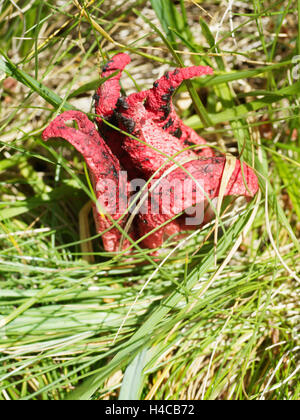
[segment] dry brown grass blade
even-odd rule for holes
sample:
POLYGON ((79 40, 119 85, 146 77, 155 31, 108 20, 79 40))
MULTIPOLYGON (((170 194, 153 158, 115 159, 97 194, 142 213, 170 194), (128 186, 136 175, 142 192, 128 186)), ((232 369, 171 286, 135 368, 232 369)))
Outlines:
POLYGON ((122 47, 120 48, 125 48, 125 46, 124 45, 117 42, 97 23, 86 11, 84 7, 81 6, 77 0, 73 0, 74 3, 80 12, 80 16, 84 16, 92 25, 96 31, 100 33, 106 40, 112 43, 117 46, 122 47))

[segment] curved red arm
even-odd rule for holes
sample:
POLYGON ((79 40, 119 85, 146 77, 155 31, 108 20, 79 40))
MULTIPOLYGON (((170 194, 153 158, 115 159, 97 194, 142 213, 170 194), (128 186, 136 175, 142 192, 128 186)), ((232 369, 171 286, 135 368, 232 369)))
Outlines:
MULTIPOLYGON (((45 141, 54 137, 60 137, 66 140, 76 148, 83 156, 88 166, 97 200, 98 200, 103 213, 101 213, 99 207, 94 204, 94 214, 98 234, 109 229, 102 237, 105 250, 112 252, 117 251, 121 237, 120 231, 116 227, 112 227, 112 221, 104 214, 109 214, 114 220, 118 220, 127 208, 128 192, 127 181, 120 176, 121 172, 120 164, 98 132, 92 122, 88 119, 86 115, 78 111, 67 111, 54 119, 44 131, 42 136, 45 141), (78 129, 65 125, 69 121, 74 121, 78 124, 78 129)), ((122 226, 126 222, 125 218, 121 224, 122 226)))
POLYGON ((119 53, 112 58, 104 67, 102 73, 102 77, 107 77, 114 73, 115 71, 119 70, 119 73, 109 79, 100 86, 97 90, 94 96, 95 100, 95 107, 96 113, 100 116, 96 118, 97 122, 101 122, 102 118, 108 118, 112 116, 118 100, 120 96, 120 86, 119 82, 122 72, 126 66, 131 60, 127 54, 123 53, 119 53))

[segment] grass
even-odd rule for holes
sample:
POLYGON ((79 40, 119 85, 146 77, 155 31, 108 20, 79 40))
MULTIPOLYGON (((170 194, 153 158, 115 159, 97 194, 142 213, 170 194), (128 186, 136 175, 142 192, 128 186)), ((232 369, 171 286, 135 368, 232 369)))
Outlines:
POLYGON ((299 81, 300 43, 299 24, 300 2, 288 0, 239 2, 239 7, 215 0, 209 2, 157 0, 119 1, 113 7, 111 1, 69 2, 26 0, 16 3, 6 0, 0 2, 0 91, 1 95, 0 124, 0 400, 120 399, 246 399, 299 400, 299 272, 300 200, 299 81), (118 50, 129 52, 133 60, 122 80, 123 88, 128 92, 147 87, 168 68, 179 65, 208 64, 214 68, 216 75, 182 85, 177 96, 177 106, 187 124, 195 128, 218 149, 238 155, 256 169, 260 182, 261 193, 250 203, 240 202, 221 218, 223 231, 214 247, 213 223, 180 242, 170 242, 156 259, 136 244, 133 257, 106 254, 90 220, 91 238, 80 235, 79 212, 92 197, 81 157, 64 141, 41 142, 41 132, 55 115, 66 109, 82 109, 93 117, 91 96, 98 85, 99 64, 118 50), (92 243, 92 254, 87 252, 86 243, 92 243), (193 99, 193 106, 180 106, 185 102, 193 99))

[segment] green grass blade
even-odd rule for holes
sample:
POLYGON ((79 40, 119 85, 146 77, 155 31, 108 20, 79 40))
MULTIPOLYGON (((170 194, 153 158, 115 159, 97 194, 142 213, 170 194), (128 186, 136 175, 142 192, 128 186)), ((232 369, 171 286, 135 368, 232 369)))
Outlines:
POLYGON ((173 33, 170 29, 170 27, 173 27, 180 32, 185 32, 185 24, 183 19, 174 4, 171 0, 151 0, 151 4, 157 16, 166 35, 170 42, 176 44, 176 39, 173 33))
POLYGON ((142 382, 143 382, 143 371, 146 361, 147 349, 143 349, 133 360, 127 367, 125 371, 119 396, 118 400, 137 400, 140 398, 142 382))
POLYGON ((76 108, 67 102, 44 85, 33 78, 25 72, 17 67, 13 62, 6 57, 4 59, 3 55, 0 59, 0 70, 8 76, 14 77, 17 80, 29 88, 36 92, 48 102, 56 108, 62 107, 61 108, 62 111, 76 109, 76 108))
MULTIPOLYGON (((163 320, 172 308, 173 308, 183 299, 183 295, 181 291, 176 291, 163 300, 159 306, 133 335, 126 343, 125 348, 117 353, 111 362, 97 374, 78 387, 75 391, 70 394, 69 399, 90 399, 94 393, 107 375, 113 373, 118 368, 124 365, 128 360, 132 360, 139 351, 148 343, 150 334, 163 320)), ((222 258, 230 248, 244 229, 248 221, 248 217, 241 217, 232 227, 228 229, 225 236, 219 241, 217 251, 217 257, 222 258)), ((203 259, 200 265, 189 274, 186 285, 186 289, 190 290, 194 287, 198 280, 207 273, 214 264, 215 256, 215 250, 213 246, 208 253, 203 259)))

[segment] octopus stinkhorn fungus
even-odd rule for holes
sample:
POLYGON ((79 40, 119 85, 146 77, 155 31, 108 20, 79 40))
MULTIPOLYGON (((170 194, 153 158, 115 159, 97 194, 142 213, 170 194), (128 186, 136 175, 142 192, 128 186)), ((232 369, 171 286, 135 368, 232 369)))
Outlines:
MULTIPOLYGON (((123 52, 114 56, 103 68, 102 76, 107 79, 97 90, 94 96, 95 102, 97 129, 84 113, 77 111, 67 111, 55 118, 43 132, 43 140, 55 137, 61 137, 73 145, 83 156, 88 166, 96 196, 99 205, 94 204, 94 215, 97 231, 102 234, 103 246, 106 251, 115 252, 119 250, 121 243, 123 249, 129 246, 128 240, 122 240, 121 230, 128 227, 128 207, 135 184, 142 185, 135 180, 149 181, 147 193, 142 194, 143 203, 132 217, 128 234, 135 240, 143 237, 142 246, 150 248, 156 248, 162 245, 166 238, 181 231, 201 226, 206 221, 204 204, 218 197, 226 161, 226 156, 217 156, 202 137, 183 123, 177 115, 172 103, 172 96, 178 86, 185 80, 195 77, 212 74, 211 67, 197 66, 176 69, 167 73, 152 85, 151 89, 132 94, 127 97, 121 96, 119 81, 123 70, 130 61, 130 57, 123 52), (202 218, 187 218, 187 214, 193 215, 201 204, 202 218), (66 122, 72 120, 77 123, 77 128, 67 127, 66 122), (197 149, 190 150, 190 145, 198 145, 197 149), (192 224, 186 221, 193 220, 192 224)), ((252 169, 237 159, 223 195, 253 197, 258 189, 258 180, 252 169)))

